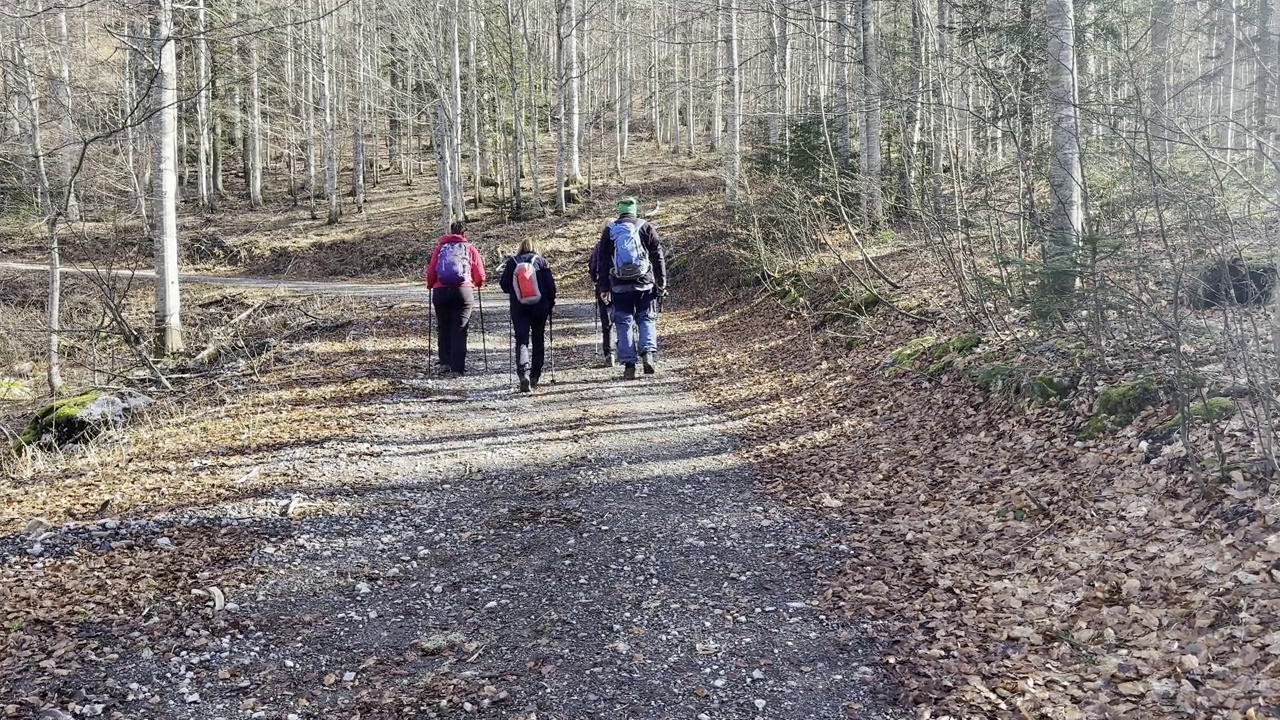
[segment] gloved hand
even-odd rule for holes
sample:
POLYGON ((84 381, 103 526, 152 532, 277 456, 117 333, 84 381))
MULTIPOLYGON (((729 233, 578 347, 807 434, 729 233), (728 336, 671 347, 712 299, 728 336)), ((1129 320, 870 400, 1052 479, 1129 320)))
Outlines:
POLYGON ((610 291, 606 291, 599 293, 599 297, 601 302, 606 305, 612 305, 612 295, 610 291))
POLYGON ((665 286, 660 286, 657 291, 660 298, 666 298, 669 294, 669 289, 665 286))

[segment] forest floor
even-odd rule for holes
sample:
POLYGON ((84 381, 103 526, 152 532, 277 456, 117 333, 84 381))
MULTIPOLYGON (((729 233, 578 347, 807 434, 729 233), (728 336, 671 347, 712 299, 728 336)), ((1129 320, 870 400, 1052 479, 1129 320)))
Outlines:
MULTIPOLYGON (((135 429, 70 455, 26 457, 0 485, 0 708, 21 718, 44 706, 128 718, 491 716, 521 718, 900 718, 909 706, 916 718, 1280 717, 1280 592, 1280 514, 1271 488, 1240 476, 1203 488, 1170 452, 1148 452, 1143 433, 1168 419, 1167 405, 1147 407, 1131 428, 1081 441, 1081 415, 1060 403, 1027 403, 976 388, 958 357, 952 373, 886 367, 885 357, 922 337, 951 339, 971 330, 922 253, 878 247, 888 273, 907 278, 914 305, 932 309, 926 322, 882 311, 859 325, 819 322, 745 281, 724 289, 715 246, 719 184, 709 163, 677 166, 652 154, 632 171, 643 199, 680 270, 676 294, 662 318, 663 360, 659 375, 626 385, 598 362, 583 260, 621 187, 604 187, 568 217, 506 223, 480 212, 472 237, 493 260, 527 234, 540 240, 566 291, 556 332, 556 380, 529 397, 512 393, 504 300, 487 294, 485 339, 473 334, 472 374, 455 381, 432 377, 422 291, 406 284, 429 244, 435 214, 402 187, 374 195, 366 212, 327 230, 289 210, 241 214, 223 225, 196 219, 234 251, 193 264, 205 275, 278 273, 233 291, 187 286, 195 318, 231 317, 258 303, 294 303, 323 330, 277 345, 264 356, 190 376, 135 429)), ((983 351, 1022 364, 1060 356, 1048 345, 1013 351, 988 337, 983 351)), ((31 247, 9 243, 4 260, 36 259, 31 247)), ((1228 424, 1225 441, 1248 444, 1247 432, 1228 424)), ((1101 388, 1116 378, 1089 376, 1101 388)))

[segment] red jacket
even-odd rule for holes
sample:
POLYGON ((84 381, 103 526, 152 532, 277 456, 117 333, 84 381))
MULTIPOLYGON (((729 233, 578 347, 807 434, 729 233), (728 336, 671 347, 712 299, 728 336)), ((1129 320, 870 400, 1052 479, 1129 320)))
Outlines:
POLYGON ((467 287, 482 288, 486 280, 486 273, 480 253, 464 236, 448 234, 441 237, 433 252, 424 274, 424 279, 431 289, 445 287, 439 280, 437 272, 440 250, 444 245, 454 243, 462 243, 466 245, 470 259, 470 269, 471 277, 463 282, 459 287, 467 287))

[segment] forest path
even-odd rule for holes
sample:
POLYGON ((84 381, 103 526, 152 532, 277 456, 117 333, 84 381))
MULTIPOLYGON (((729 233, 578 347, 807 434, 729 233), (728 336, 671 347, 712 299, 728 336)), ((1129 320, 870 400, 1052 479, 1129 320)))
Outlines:
MULTIPOLYGON (((159 653, 135 659, 112 680, 131 688, 125 716, 176 718, 394 718, 475 713, 482 717, 572 720, 587 718, 772 718, 789 720, 898 717, 881 708, 884 681, 860 629, 821 612, 815 599, 826 588, 822 577, 852 557, 840 543, 842 528, 809 512, 789 510, 755 490, 752 470, 736 455, 731 424, 682 387, 682 360, 663 357, 657 374, 624 384, 620 368, 599 368, 599 339, 591 298, 566 299, 556 308, 554 366, 533 395, 513 393, 506 298, 486 291, 484 320, 474 316, 467 376, 445 380, 423 373, 432 356, 423 327, 425 293, 417 286, 227 278, 227 285, 317 294, 351 294, 399 304, 335 347, 307 351, 314 365, 343 361, 403 389, 390 395, 336 397, 325 401, 346 424, 342 435, 320 443, 281 443, 229 461, 271 480, 269 487, 216 504, 180 509, 137 532, 161 533, 173 526, 230 530, 248 541, 243 561, 251 581, 226 591, 235 609, 209 633, 206 651, 159 653), (392 353, 414 357, 413 367, 385 362, 392 353)), ((192 466, 222 462, 214 449, 192 466)))

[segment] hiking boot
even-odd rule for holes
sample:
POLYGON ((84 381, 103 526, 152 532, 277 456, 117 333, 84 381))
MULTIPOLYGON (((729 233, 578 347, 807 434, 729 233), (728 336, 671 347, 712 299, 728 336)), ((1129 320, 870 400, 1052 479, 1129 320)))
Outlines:
POLYGON ((616 354, 612 352, 605 352, 603 362, 603 367, 607 368, 611 368, 616 366, 616 354))
POLYGON ((540 381, 540 374, 534 374, 530 376, 530 384, 533 389, 537 389, 539 385, 540 381))
POLYGON ((654 356, 652 352, 649 352, 642 355, 643 370, 645 375, 650 375, 656 372, 654 356))
POLYGON ((624 371, 623 380, 636 380, 636 365, 633 363, 627 363, 624 367, 624 371))
POLYGON ((518 372, 519 390, 522 393, 528 393, 531 389, 531 382, 529 376, 523 372, 518 372))

